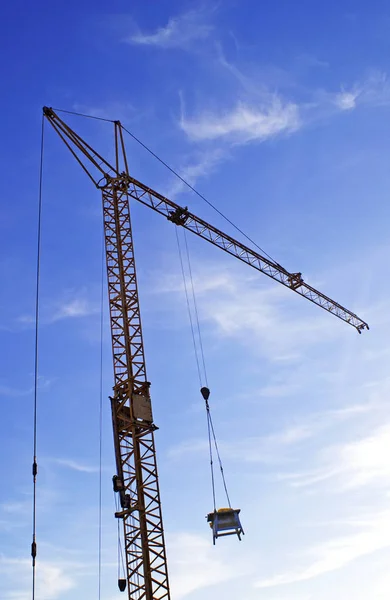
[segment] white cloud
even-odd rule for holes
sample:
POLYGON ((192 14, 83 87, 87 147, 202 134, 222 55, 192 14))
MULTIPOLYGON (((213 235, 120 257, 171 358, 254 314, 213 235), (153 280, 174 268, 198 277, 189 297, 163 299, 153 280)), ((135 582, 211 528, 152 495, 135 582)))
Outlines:
POLYGON ((375 513, 369 517, 353 523, 360 531, 351 535, 335 537, 320 544, 310 549, 309 554, 315 557, 308 566, 290 572, 282 573, 271 578, 259 580, 255 586, 262 588, 294 583, 315 578, 321 575, 344 567, 358 558, 369 555, 378 550, 390 547, 390 511, 375 513))
MULTIPOLYGON (((0 591, 4 600, 29 600, 31 597, 31 561, 26 559, 12 559, 4 557, 0 557, 0 572, 2 575, 0 586, 0 591)), ((37 578, 37 587, 36 592, 38 597, 42 600, 55 600, 62 597, 63 593, 75 588, 75 582, 69 574, 69 570, 56 564, 43 561, 39 561, 39 575, 37 578)))
MULTIPOLYGON (((95 305, 86 297, 85 292, 74 292, 72 291, 65 294, 63 299, 44 304, 41 311, 40 324, 51 324, 62 320, 83 317, 95 314, 98 310, 97 306, 95 305)), ((21 323, 30 325, 35 323, 35 317, 31 315, 21 315, 18 320, 21 323)))
MULTIPOLYGON (((236 284, 231 274, 228 270, 214 269, 209 273, 206 272, 206 264, 202 270, 204 276, 200 277, 195 276, 194 283, 197 295, 202 295, 214 291, 220 291, 224 290, 229 291, 234 291, 236 284)), ((183 293, 184 289, 182 278, 175 274, 165 272, 163 278, 160 278, 155 287, 154 291, 158 294, 166 293, 170 294, 177 293, 183 293)))
POLYGON ((61 597, 64 592, 74 588, 76 583, 69 574, 69 569, 65 573, 65 569, 57 565, 48 563, 43 563, 41 562, 39 566, 39 576, 37 588, 37 595, 43 600, 61 597))
POLYGON ((171 447, 168 451, 168 457, 172 459, 178 459, 192 455, 199 456, 200 452, 205 454, 208 450, 208 442, 205 438, 199 439, 190 439, 171 447))
POLYGON ((170 577, 173 596, 179 600, 197 590, 242 576, 248 570, 244 564, 237 564, 234 570, 230 564, 224 551, 216 553, 209 540, 202 536, 189 533, 179 533, 173 536, 168 536, 167 547, 170 563, 170 577))
MULTIPOLYGON (((221 149, 214 149, 213 151, 202 153, 201 158, 196 161, 194 161, 179 169, 179 172, 181 176, 185 181, 193 187, 199 178, 207 177, 226 156, 226 152, 221 149)), ((180 180, 175 178, 172 185, 169 188, 166 193, 169 198, 174 199, 181 191, 190 189, 180 180)))
POLYGON ((390 423, 378 428, 373 434, 354 442, 346 444, 340 451, 340 457, 343 470, 348 477, 347 486, 352 487, 364 486, 369 483, 376 483, 388 485, 390 478, 390 466, 388 458, 390 449, 390 423))
POLYGON ((28 510, 29 509, 31 505, 31 501, 27 500, 23 501, 19 501, 5 502, 1 504, 0 505, 0 509, 5 512, 7 513, 14 514, 25 514, 26 510, 28 510))
MULTIPOLYGON (((20 388, 14 388, 8 385, 4 385, 0 383, 0 396, 19 397, 29 395, 35 391, 33 386, 24 389, 20 388)), ((38 389, 42 390, 50 388, 51 384, 53 383, 53 379, 48 378, 42 375, 38 376, 38 389)))
MULTIPOLYGON (((209 264, 203 264, 200 269, 197 265, 191 265, 200 319, 207 326, 211 326, 220 336, 221 341, 226 337, 234 338, 245 344, 249 344, 257 353, 266 355, 268 360, 280 361, 281 357, 287 362, 298 361, 303 350, 307 353, 309 346, 317 344, 319 337, 325 342, 343 334, 339 323, 332 325, 335 320, 324 312, 317 309, 310 316, 310 307, 305 306, 301 300, 291 296, 291 292, 277 283, 266 284, 260 274, 245 275, 236 268, 217 268, 209 264)), ((157 288, 159 293, 166 291, 171 293, 175 290, 182 293, 183 284, 179 277, 165 276, 157 288)))
POLYGON ((87 473, 95 473, 99 471, 99 468, 94 466, 88 465, 69 459, 52 459, 52 461, 59 465, 70 469, 75 471, 87 473))
POLYGON ((284 102, 278 95, 269 95, 262 103, 255 104, 239 103, 231 111, 223 113, 203 113, 196 117, 189 119, 182 115, 180 125, 189 138, 196 141, 223 139, 233 143, 242 144, 252 141, 263 141, 283 133, 290 133, 296 131, 301 125, 298 105, 290 102, 284 102))
POLYGON ((32 388, 24 389, 13 388, 9 386, 0 384, 0 396, 17 397, 28 395, 34 390, 32 388))
MULTIPOLYGON (((335 92, 320 90, 307 90, 307 100, 298 102, 291 97, 287 98, 278 93, 270 93, 269 89, 282 89, 284 84, 266 87, 262 79, 256 73, 249 76, 225 59, 221 49, 218 45, 218 64, 232 75, 242 89, 239 101, 227 110, 225 103, 221 104, 221 110, 200 109, 194 116, 187 116, 183 110, 178 124, 190 140, 198 142, 209 141, 232 144, 243 144, 253 141, 262 142, 277 135, 294 133, 304 127, 310 126, 341 112, 351 111, 360 106, 375 106, 388 105, 390 101, 390 85, 386 74, 382 72, 371 73, 367 78, 350 86, 342 86, 341 91, 335 92)), ((292 88, 291 80, 287 87, 292 88)))
MULTIPOLYGON (((220 439, 218 442, 220 452, 224 459, 250 463, 276 464, 290 460, 284 453, 284 449, 311 437, 312 433, 309 428, 302 426, 293 426, 280 432, 265 436, 253 436, 242 439, 233 439, 228 442, 220 439)), ((200 453, 206 454, 209 452, 207 439, 194 439, 188 440, 171 448, 168 453, 168 456, 173 459, 187 458, 190 454, 198 459, 200 453)))
POLYGON ((362 103, 372 106, 379 106, 388 105, 390 102, 390 83, 386 72, 381 71, 377 71, 370 74, 362 84, 360 84, 361 90, 360 98, 362 103))
POLYGON ((15 534, 15 530, 23 528, 25 524, 20 522, 19 519, 0 519, 0 532, 10 533, 15 534))
MULTIPOLYGON (((30 522, 30 518, 32 505, 32 490, 22 490, 13 490, 13 496, 9 495, 4 502, 0 503, 0 516, 5 520, 13 518, 17 518, 20 524, 24 524, 30 522)), ((58 503, 58 493, 53 488, 41 485, 39 493, 37 497, 37 510, 46 513, 50 511, 52 507, 58 503)))
POLYGON ((390 103, 390 84, 386 73, 377 71, 370 74, 366 79, 359 81, 354 84, 349 89, 343 86, 342 91, 334 94, 324 94, 322 99, 326 102, 327 96, 334 105, 342 111, 348 111, 364 105, 373 107, 387 105, 390 103))
MULTIPOLYGON (((375 405, 366 404, 364 405, 353 405, 340 409, 313 413, 300 418, 298 423, 293 423, 282 429, 263 436, 249 437, 242 439, 235 439, 227 441, 219 440, 220 451, 226 459, 236 460, 249 463, 257 462, 261 463, 274 464, 291 461, 291 448, 316 436, 322 431, 332 427, 337 423, 363 415, 375 409, 375 405)), ((167 454, 169 458, 176 459, 187 458, 190 454, 198 458, 200 453, 208 453, 207 439, 190 439, 171 447, 167 454)), ((300 475, 289 474, 277 477, 280 480, 293 480, 300 475)), ((316 476, 325 477, 322 473, 316 476)), ((359 456, 354 459, 359 462, 359 456)), ((364 447, 360 451, 364 453, 364 447)), ((328 470, 325 475, 329 476, 328 470)))
POLYGON ((186 49, 193 42, 205 39, 209 37, 214 27, 207 21, 208 14, 203 11, 192 10, 179 16, 171 17, 166 25, 157 29, 155 32, 149 34, 138 32, 129 37, 125 40, 127 43, 140 45, 151 46, 168 49, 169 48, 179 48, 186 49))
MULTIPOLYGON (((225 280, 209 294, 202 294, 198 292, 200 313, 203 318, 213 324, 222 336, 236 338, 255 347, 259 353, 265 353, 268 358, 278 360, 280 356, 291 355, 295 361, 304 348, 306 352, 309 346, 317 343, 320 336, 324 342, 340 334, 340 328, 331 326, 331 316, 320 313, 311 315, 297 300, 288 295, 289 291, 277 284, 265 285, 253 277, 234 276, 233 272, 226 271, 225 280), (245 294, 241 293, 245 288, 245 294)), ((194 289, 198 290, 196 278, 194 289)))
POLYGON ((332 490, 338 492, 361 487, 367 487, 374 488, 388 486, 390 482, 390 465, 388 459, 390 448, 390 423, 379 426, 368 435, 358 440, 339 445, 328 447, 323 450, 319 460, 323 466, 300 473, 291 473, 280 477, 289 480, 294 487, 304 487, 316 485, 326 481, 332 480, 332 490))
POLYGON ((49 319, 53 322, 64 319, 69 318, 79 317, 86 316, 94 312, 89 302, 84 298, 75 298, 61 304, 58 308, 49 319))
POLYGON ((350 110, 356 107, 356 101, 360 93, 356 91, 354 92, 343 92, 336 94, 335 98, 335 102, 336 106, 342 110, 350 110))

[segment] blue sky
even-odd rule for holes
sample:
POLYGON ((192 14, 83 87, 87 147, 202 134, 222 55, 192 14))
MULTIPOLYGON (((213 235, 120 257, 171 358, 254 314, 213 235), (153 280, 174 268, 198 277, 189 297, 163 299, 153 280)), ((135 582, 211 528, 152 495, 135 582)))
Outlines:
MULTIPOLYGON (((222 538, 214 548, 204 516, 212 507, 207 452, 206 420, 199 388, 173 226, 141 205, 132 207, 148 373, 151 380, 164 517, 173 599, 320 600, 389 599, 390 511, 388 336, 390 332, 388 263, 390 98, 390 9, 387 2, 256 2, 248 0, 207 3, 166 1, 143 3, 73 1, 32 5, 19 0, 3 8, 1 46, 3 77, 2 182, 0 331, 2 354, 0 373, 2 482, 0 489, 0 596, 6 600, 30 599, 33 326, 37 203, 41 106, 47 105, 119 120, 185 177, 281 264, 362 317, 372 328, 363 335, 204 242, 188 237, 211 393, 211 405, 233 504, 241 508, 245 539, 222 538)), ((99 195, 48 127, 45 136, 42 254, 38 460, 38 583, 40 600, 96 599, 97 584, 100 315, 102 222, 99 195)), ((116 526, 111 481, 114 465, 108 397, 112 383, 109 332, 105 305, 104 361, 103 512, 103 600, 121 597, 116 586, 116 526)), ((234 230, 129 138, 127 147, 131 174, 233 235, 234 230)), ((68 123, 108 157, 113 150, 110 125, 69 116, 68 123)))

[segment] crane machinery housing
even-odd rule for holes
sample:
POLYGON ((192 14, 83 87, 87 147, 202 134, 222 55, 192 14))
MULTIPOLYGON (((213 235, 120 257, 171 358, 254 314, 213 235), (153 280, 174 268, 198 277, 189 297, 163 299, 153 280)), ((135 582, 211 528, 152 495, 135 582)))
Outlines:
POLYGON ((120 509, 115 516, 123 521, 126 579, 118 581, 120 590, 127 591, 129 600, 170 600, 170 593, 154 438, 156 427, 153 421, 150 387, 146 372, 143 340, 129 203, 129 199, 137 201, 165 217, 174 224, 192 232, 300 295, 354 327, 360 333, 369 326, 358 316, 304 282, 301 273, 291 273, 278 264, 223 232, 134 178, 129 173, 123 134, 123 127, 119 121, 114 121, 115 161, 112 165, 64 122, 52 108, 44 107, 43 114, 95 186, 101 191, 102 199, 114 376, 113 394, 110 399, 111 403, 116 465, 117 472, 113 478, 114 491, 119 494, 120 509))

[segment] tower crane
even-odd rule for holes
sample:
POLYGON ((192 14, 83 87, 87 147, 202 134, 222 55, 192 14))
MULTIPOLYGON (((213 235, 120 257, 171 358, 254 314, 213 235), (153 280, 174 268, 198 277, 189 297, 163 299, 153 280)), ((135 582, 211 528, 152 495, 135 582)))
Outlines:
POLYGON ((66 124, 52 108, 43 107, 44 116, 60 137, 92 182, 101 191, 102 199, 114 374, 113 395, 111 401, 116 467, 117 472, 113 479, 114 491, 118 493, 121 509, 114 515, 123 521, 126 579, 118 580, 121 591, 127 590, 129 600, 170 600, 170 595, 154 437, 155 429, 150 394, 150 383, 147 379, 130 214, 129 200, 135 200, 165 217, 174 224, 199 236, 344 321, 360 333, 369 326, 355 314, 307 284, 300 273, 291 273, 275 262, 233 238, 131 176, 129 172, 121 123, 114 120, 115 159, 112 164, 66 124))

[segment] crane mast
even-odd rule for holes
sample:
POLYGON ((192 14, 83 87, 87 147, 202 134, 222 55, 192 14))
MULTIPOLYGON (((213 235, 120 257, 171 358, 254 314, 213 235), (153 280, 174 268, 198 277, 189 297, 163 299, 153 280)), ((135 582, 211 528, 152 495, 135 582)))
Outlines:
POLYGON ((129 203, 127 161, 120 122, 114 122, 115 150, 115 167, 109 165, 62 122, 57 126, 60 120, 51 109, 44 108, 44 115, 55 128, 78 162, 101 191, 102 199, 112 347, 114 374, 114 385, 111 406, 117 474, 113 477, 114 490, 119 495, 120 509, 114 516, 123 520, 124 549, 126 564, 126 584, 129 600, 170 600, 170 595, 154 436, 154 432, 157 428, 153 422, 150 394, 150 384, 147 379, 145 361, 129 203), (122 173, 119 166, 125 169, 122 173))
POLYGON ((129 600, 170 600, 170 595, 154 438, 155 425, 153 419, 150 395, 150 384, 147 380, 129 204, 129 197, 134 199, 166 217, 169 221, 190 231, 299 294, 352 326, 360 333, 369 326, 358 316, 304 282, 300 273, 291 273, 278 264, 231 237, 129 175, 122 129, 120 121, 114 121, 115 151, 115 165, 111 164, 75 132, 51 108, 43 107, 44 115, 102 195, 111 332, 114 372, 114 386, 111 404, 117 474, 113 478, 114 490, 119 493, 120 507, 115 516, 123 521, 127 574, 126 581, 129 600))
POLYGON ((129 599, 140 600, 169 599, 169 588, 154 439, 155 427, 152 416, 150 395, 146 372, 133 243, 127 189, 126 184, 120 176, 109 180, 102 188, 106 257, 115 384, 111 401, 117 474, 114 478, 114 488, 119 494, 121 510, 115 515, 123 520, 129 599))

